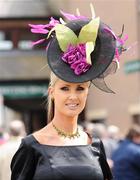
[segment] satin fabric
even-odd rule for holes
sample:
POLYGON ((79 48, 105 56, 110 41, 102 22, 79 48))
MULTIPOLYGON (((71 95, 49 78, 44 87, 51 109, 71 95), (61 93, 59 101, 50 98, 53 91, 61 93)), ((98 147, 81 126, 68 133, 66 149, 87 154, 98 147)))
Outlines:
POLYGON ((99 159, 100 153, 98 149, 89 144, 90 145, 81 145, 65 146, 61 146, 45 145, 41 144, 35 139, 33 135, 30 135, 23 139, 20 146, 18 150, 14 156, 11 163, 11 167, 12 173, 11 180, 104 180, 102 170, 100 166, 99 159))

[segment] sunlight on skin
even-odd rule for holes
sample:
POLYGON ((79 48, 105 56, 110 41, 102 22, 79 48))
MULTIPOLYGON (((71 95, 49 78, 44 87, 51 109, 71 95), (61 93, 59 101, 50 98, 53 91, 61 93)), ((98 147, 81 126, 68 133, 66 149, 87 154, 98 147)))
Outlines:
POLYGON ((82 111, 85 107, 86 102, 89 88, 90 82, 80 83, 72 83, 66 82, 62 80, 58 79, 53 87, 49 87, 49 92, 51 96, 54 100, 55 107, 54 114, 53 122, 59 127, 63 127, 66 131, 71 132, 75 131, 75 130, 77 127, 77 122, 78 116, 82 111))

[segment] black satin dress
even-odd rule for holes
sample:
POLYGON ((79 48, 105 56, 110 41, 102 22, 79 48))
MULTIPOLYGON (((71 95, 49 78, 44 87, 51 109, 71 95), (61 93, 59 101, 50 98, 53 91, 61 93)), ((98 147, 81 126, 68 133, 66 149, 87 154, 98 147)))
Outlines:
POLYGON ((100 153, 97 148, 91 145, 83 145, 63 146, 45 145, 41 144, 35 139, 33 135, 30 135, 23 139, 21 144, 18 150, 14 156, 11 163, 11 169, 12 171, 11 180, 104 180, 102 169, 100 165, 99 159, 100 153))

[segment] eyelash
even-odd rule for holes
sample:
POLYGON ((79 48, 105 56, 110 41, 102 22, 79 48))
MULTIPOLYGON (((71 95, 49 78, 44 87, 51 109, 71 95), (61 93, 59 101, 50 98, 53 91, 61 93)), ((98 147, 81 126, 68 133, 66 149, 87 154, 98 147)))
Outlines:
MULTIPOLYGON (((81 87, 77 87, 76 90, 79 91, 84 91, 85 88, 81 87)), ((64 91, 69 91, 69 88, 67 87, 61 87, 63 88, 59 88, 64 91)))
POLYGON ((68 87, 61 87, 63 88, 59 88, 64 91, 68 91, 69 90, 68 87))
POLYGON ((86 88, 80 87, 78 87, 77 89, 78 91, 82 91, 86 88))

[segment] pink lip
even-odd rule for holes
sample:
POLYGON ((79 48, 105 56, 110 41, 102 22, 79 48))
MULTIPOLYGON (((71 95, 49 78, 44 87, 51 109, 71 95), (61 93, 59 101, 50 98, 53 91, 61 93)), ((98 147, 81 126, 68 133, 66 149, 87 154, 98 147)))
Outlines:
POLYGON ((72 106, 76 106, 80 104, 76 103, 68 103, 65 105, 72 106))
POLYGON ((77 108, 79 104, 73 104, 75 105, 71 104, 66 104, 66 105, 70 110, 74 110, 77 109, 77 108))

